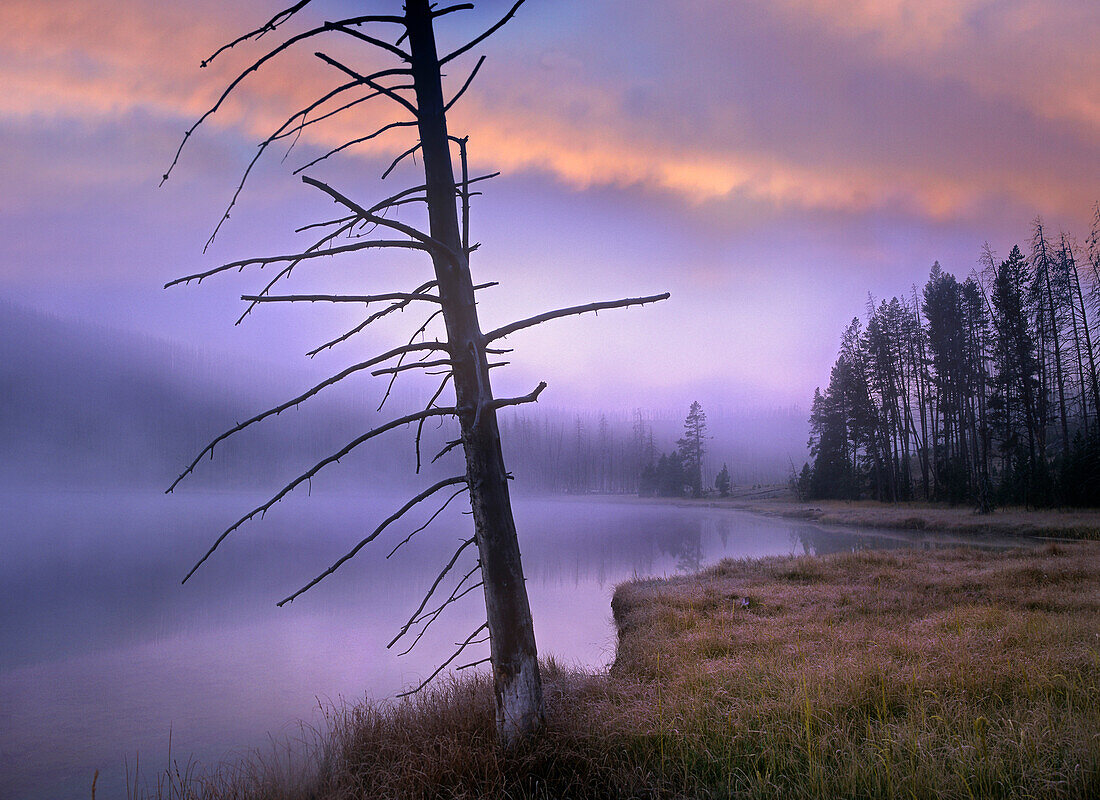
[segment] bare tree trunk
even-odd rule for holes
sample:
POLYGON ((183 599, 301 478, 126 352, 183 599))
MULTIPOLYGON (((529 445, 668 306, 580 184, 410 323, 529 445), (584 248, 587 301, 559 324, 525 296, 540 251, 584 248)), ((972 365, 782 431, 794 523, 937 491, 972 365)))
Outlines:
MULTIPOLYGON (((1096 419, 1100 422, 1100 386, 1098 382, 1096 365, 1086 309, 1076 262, 1071 244, 1064 240, 1063 247, 1065 255, 1069 262, 1068 267, 1071 280, 1071 302, 1073 303, 1075 316, 1079 313, 1082 333, 1085 343, 1085 349, 1088 365, 1088 387, 1091 391, 1094 412, 1096 412, 1096 419)), ((1086 403, 1084 399, 1087 390, 1082 387, 1082 404, 1084 408, 1084 425, 1087 437, 1090 426, 1090 420, 1086 403)))
POLYGON ((457 216, 454 174, 447 131, 439 62, 428 0, 407 0, 406 15, 418 112, 418 127, 423 156, 431 236, 452 251, 433 250, 432 256, 450 345, 456 395, 476 537, 482 571, 491 651, 499 742, 506 747, 540 729, 545 720, 534 632, 507 482, 482 333, 477 316, 472 281, 457 216))
POLYGON ((1070 444, 1065 395, 1065 377, 1062 366, 1061 345, 1061 332, 1058 324, 1051 283, 1052 279, 1051 274, 1052 260, 1049 256, 1041 224, 1037 223, 1036 238, 1037 249, 1036 255, 1041 262, 1035 266, 1040 270, 1041 290, 1045 295, 1044 299, 1040 294, 1040 303, 1045 299, 1047 303, 1049 314, 1050 335, 1055 359, 1055 372, 1062 439, 1061 446, 1063 461, 1068 461, 1070 444))

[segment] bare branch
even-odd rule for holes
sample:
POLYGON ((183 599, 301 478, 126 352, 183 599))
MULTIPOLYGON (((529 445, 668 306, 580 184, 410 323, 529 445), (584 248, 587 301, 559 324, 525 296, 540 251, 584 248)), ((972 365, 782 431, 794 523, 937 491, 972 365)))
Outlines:
POLYGON ((468 51, 489 37, 510 20, 515 13, 526 0, 518 0, 505 16, 483 33, 464 45, 438 61, 441 66, 468 51))
POLYGON ((484 630, 488 628, 488 622, 484 623, 467 638, 458 648, 455 653, 439 666, 433 673, 414 689, 404 692, 398 694, 397 697, 405 697, 416 693, 420 691, 425 687, 441 672, 464 651, 465 648, 484 630))
POLYGON ((246 428, 268 417, 280 414, 312 397, 327 387, 335 384, 354 373, 374 366, 396 356, 402 355, 410 351, 432 351, 447 350, 447 344, 440 342, 423 342, 398 347, 364 362, 353 365, 316 385, 300 395, 280 405, 267 410, 222 433, 204 447, 185 470, 178 476, 165 493, 171 493, 174 489, 186 476, 192 472, 202 458, 208 454, 212 457, 215 447, 224 440, 246 428))
POLYGON ((367 544, 374 540, 391 524, 400 518, 417 504, 445 487, 467 481, 466 476, 457 476, 438 482, 409 500, 399 509, 388 517, 365 538, 326 570, 300 589, 278 603, 279 607, 292 601, 334 572, 343 564, 352 558, 367 544))
POLYGON ((430 463, 435 463, 438 459, 458 446, 462 444, 462 439, 456 439, 449 442, 435 455, 430 463))
POLYGON ((411 226, 379 216, 364 208, 326 184, 308 176, 302 176, 302 181, 307 184, 313 186, 328 195, 337 203, 360 215, 366 221, 401 232, 422 243, 438 249, 457 258, 459 257, 448 246, 411 226))
MULTIPOLYGON (((443 315, 443 310, 440 309, 433 312, 425 321, 409 338, 408 343, 410 344, 420 335, 425 332, 429 324, 438 316, 443 315)), ((390 396, 397 374, 393 373, 383 397, 377 410, 381 410, 390 396)), ((404 354, 398 359, 398 366, 402 365, 404 358, 404 354)))
POLYGON ((400 300, 406 300, 410 301, 419 300, 440 303, 440 298, 435 295, 419 293, 404 293, 398 292, 374 295, 242 295, 240 299, 257 303, 290 302, 320 302, 369 304, 373 303, 400 300))
POLYGON ((387 560, 395 554, 399 548, 411 540, 414 535, 422 531, 435 520, 458 495, 468 491, 468 485, 454 492, 441 506, 437 511, 430 516, 426 522, 411 532, 388 553, 386 557, 387 560))
POLYGON ((372 15, 372 16, 356 18, 354 21, 347 22, 348 25, 360 25, 368 23, 392 23, 404 26, 406 22, 404 16, 386 15, 372 15))
MULTIPOLYGON (((431 611, 422 613, 413 619, 413 624, 425 623, 410 645, 397 656, 403 656, 408 654, 425 634, 433 622, 438 619, 445 609, 456 602, 470 592, 483 585, 482 581, 473 584, 464 590, 462 588, 472 575, 481 569, 480 559, 457 583, 447 600, 431 611)), ((387 648, 392 647, 403 635, 399 634, 395 639, 390 642, 387 648)))
MULTIPOLYGON (((203 122, 217 111, 233 91, 249 74, 256 71, 267 62, 299 42, 333 29, 338 25, 353 25, 368 18, 359 17, 342 20, 335 23, 327 22, 323 25, 293 36, 289 38, 254 62, 234 79, 221 94, 216 102, 185 132, 182 140, 168 169, 162 176, 161 185, 166 181, 175 167, 188 140, 203 122)), ((380 89, 377 85, 364 79, 364 83, 380 89)), ((358 80, 360 76, 352 75, 358 80)))
POLYGON ((454 12, 464 10, 472 10, 474 7, 473 3, 462 3, 447 7, 438 11, 434 11, 432 14, 433 19, 454 12))
MULTIPOLYGON (((304 128, 317 124, 357 105, 382 95, 382 92, 372 91, 372 92, 342 105, 310 120, 303 116, 302 122, 289 130, 285 130, 272 137, 273 142, 292 136, 298 137, 304 128)), ((409 74, 409 70, 399 69, 391 69, 374 73, 370 77, 375 79, 389 75, 409 74)), ((400 90, 413 88, 410 83, 391 87, 395 90, 400 90)), ((355 86, 360 85, 358 81, 352 81, 350 85, 355 86)))
POLYGON ((454 136, 448 137, 459 145, 462 178, 460 195, 462 200, 462 246, 467 255, 470 251, 469 242, 470 216, 470 200, 467 151, 468 137, 459 138, 454 136))
POLYGON ((394 45, 361 32, 345 25, 333 24, 333 29, 351 36, 355 38, 377 47, 388 51, 407 62, 411 62, 411 56, 407 53, 394 45))
POLYGON ((375 377, 387 374, 393 374, 410 370, 424 368, 424 369, 445 366, 449 367, 452 363, 450 359, 441 360, 418 362, 411 364, 407 364, 376 370, 371 373, 375 377))
POLYGON ((485 56, 481 56, 473 69, 461 88, 449 102, 444 106, 444 112, 448 112, 467 90, 478 73, 486 58, 485 56))
POLYGON ((273 497, 247 514, 224 531, 215 542, 182 580, 184 584, 215 550, 228 535, 258 514, 262 515, 299 485, 309 480, 322 469, 330 464, 337 462, 365 442, 392 429, 417 421, 426 416, 451 416, 457 414, 457 408, 447 407, 421 411, 392 420, 371 430, 355 439, 339 451, 323 459, 289 483, 273 497))
POLYGON ((398 656, 407 655, 416 645, 425 634, 433 622, 440 616, 447 606, 453 604, 470 592, 484 585, 482 580, 460 592, 458 590, 469 576, 475 571, 480 570, 480 561, 461 581, 452 593, 451 597, 435 610, 425 614, 417 619, 417 623, 426 619, 427 621, 407 648, 399 653, 398 656))
MULTIPOLYGON (((204 252, 214 240, 225 222, 229 219, 230 213, 237 201, 252 170, 268 147, 277 140, 294 132, 288 130, 300 116, 303 122, 294 128, 299 134, 307 125, 320 121, 357 104, 381 95, 381 92, 374 92, 345 105, 315 120, 307 121, 308 114, 339 94, 362 84, 356 80, 339 86, 312 103, 298 111, 290 117, 272 134, 259 145, 256 153, 247 166, 221 218, 204 246, 204 252)), ((374 80, 392 74, 405 74, 408 70, 385 70, 368 76, 374 80)))
POLYGON ((201 62, 200 68, 205 68, 220 54, 252 38, 260 39, 267 33, 273 31, 280 25, 288 20, 296 13, 309 4, 310 0, 301 0, 294 5, 277 13, 262 26, 241 36, 227 44, 223 45, 210 56, 201 62))
POLYGON ((419 203, 427 204, 427 198, 423 197, 410 197, 405 199, 394 201, 387 206, 386 209, 397 208, 404 205, 419 203))
MULTIPOLYGON (((459 671, 482 664, 491 662, 491 657, 486 657, 476 661, 461 665, 456 667, 455 670, 459 671)), ((470 643, 472 644, 483 643, 490 640, 486 638, 481 639, 470 643)))
POLYGON ((485 334, 484 342, 490 342, 509 335, 519 330, 534 326, 553 319, 603 310, 646 304, 666 300, 671 296, 667 292, 662 294, 637 298, 631 298, 614 301, 597 302, 589 304, 559 309, 508 324, 485 334))
POLYGON ((430 246, 417 241, 397 240, 369 240, 322 250, 286 255, 250 258, 228 263, 210 270, 175 279, 165 284, 164 288, 193 281, 199 282, 216 274, 234 269, 241 270, 245 267, 255 265, 262 267, 269 264, 292 261, 297 262, 302 260, 336 255, 366 249, 392 248, 401 249, 412 249, 430 252, 430 246))
MULTIPOLYGON (((306 253, 313 252, 344 233, 353 230, 357 222, 354 217, 351 221, 346 223, 305 250, 306 253)), ((289 276, 295 267, 300 263, 300 259, 291 262, 277 272, 275 276, 263 287, 259 294, 264 297, 278 281, 289 276)), ((240 325, 254 308, 257 302, 251 302, 236 321, 234 325, 240 325)))
POLYGON ((357 80, 381 92, 410 111, 415 119, 418 115, 418 111, 414 105, 395 91, 373 81, 367 76, 363 76, 349 67, 321 52, 314 52, 316 57, 357 80))
POLYGON ((471 570, 466 573, 459 581, 446 601, 432 611, 424 612, 414 620, 414 624, 418 624, 428 618, 437 616, 444 610, 447 605, 451 604, 470 592, 483 585, 480 581, 468 587, 463 591, 462 588, 470 577, 481 568, 480 561, 478 561, 471 570))
POLYGON ((537 402, 538 397, 547 386, 546 382, 540 382, 532 392, 525 396, 499 399, 494 400, 490 405, 495 409, 511 406, 537 402))
POLYGON ((413 127, 418 124, 414 121, 397 121, 385 125, 370 134, 348 141, 318 157, 293 171, 293 174, 298 174, 311 167, 350 147, 376 138, 382 134, 391 130, 403 127, 413 127))
MULTIPOLYGON (((398 201, 412 194, 425 190, 426 186, 424 184, 404 190, 376 204, 369 209, 372 213, 378 212, 394 204, 398 201)), ((470 184, 494 178, 499 176, 500 172, 494 172, 473 178, 466 182, 470 184)), ((459 194, 458 187, 460 186, 456 183, 456 195, 459 194)))
POLYGON ((454 566, 462 552, 470 545, 474 543, 475 539, 471 538, 463 541, 448 563, 439 574, 428 591, 425 595, 420 605, 393 640, 387 645, 387 649, 391 648, 409 629, 424 609, 427 603, 442 580, 450 571, 454 566))
POLYGON ((295 229, 294 233, 301 233, 307 230, 341 224, 353 221, 358 221, 358 216, 353 214, 337 219, 314 223, 311 223, 295 229))
MULTIPOLYGON (((401 310, 408 306, 411 301, 403 301, 396 302, 373 314, 350 330, 334 339, 327 342, 306 354, 311 358, 324 350, 332 347, 346 340, 364 329, 376 320, 396 311, 401 310)), ((414 294, 424 291, 436 285, 436 281, 432 280, 415 289, 414 294)), ((429 320, 437 314, 433 313, 429 320)))
MULTIPOLYGON (((442 362, 447 367, 444 369, 433 369, 442 365, 439 363, 434 364, 422 363, 418 363, 414 365, 407 365, 408 369, 423 367, 429 367, 433 368, 425 371, 425 375, 451 375, 453 371, 451 367, 451 361, 442 362)), ((509 365, 512 362, 493 362, 487 364, 487 369, 491 369, 509 365)), ((387 370, 384 372, 391 372, 394 370, 387 370)))
POLYGON ((391 172, 396 168, 403 159, 415 153, 421 147, 421 143, 418 141, 414 146, 408 149, 394 159, 381 176, 382 180, 386 179, 391 172))
MULTIPOLYGON (((419 474, 421 469, 421 439, 424 424, 426 420, 422 420, 418 422, 416 435, 414 441, 414 450, 416 458, 416 465, 415 474, 419 474)), ((425 408, 432 408, 444 390, 448 383, 453 377, 453 373, 448 370, 439 386, 427 404, 425 408)))

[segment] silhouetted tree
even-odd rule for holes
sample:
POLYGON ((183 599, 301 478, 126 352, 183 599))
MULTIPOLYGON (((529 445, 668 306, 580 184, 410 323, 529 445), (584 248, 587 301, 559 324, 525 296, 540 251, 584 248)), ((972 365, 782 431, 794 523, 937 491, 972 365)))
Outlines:
MULTIPOLYGON (((811 409, 809 447, 813 462, 810 496, 816 498, 833 497, 856 500, 861 494, 862 470, 867 461, 863 456, 861 444, 866 441, 866 386, 861 384, 861 376, 850 358, 851 336, 845 336, 848 346, 842 346, 842 351, 832 369, 829 384, 824 393, 816 389, 811 409)), ((850 334, 858 330, 858 320, 853 320, 846 333, 850 334)))
POLYGON ((979 512, 991 511, 995 501, 1036 505, 1059 503, 1100 503, 1100 386, 1094 342, 1100 307, 1100 208, 1083 252, 1066 232, 1053 239, 1040 219, 1033 224, 1030 260, 1016 247, 1000 262, 986 244, 980 259, 982 270, 961 283, 935 263, 918 301, 915 288, 912 303, 869 301, 867 327, 861 336, 856 320, 842 334, 840 352, 826 391, 816 390, 810 420, 812 466, 794 481, 807 487, 806 496, 904 499, 919 494, 952 502, 975 501, 979 512))
POLYGON ((684 436, 677 441, 678 451, 683 467, 686 483, 691 486, 692 496, 696 498, 703 497, 703 463, 707 433, 706 415, 698 401, 693 401, 684 422, 684 436))
POLYGON ((1036 398, 1039 387, 1034 341, 1029 322, 1026 288, 1031 283, 1030 270, 1020 248, 1014 246, 1008 257, 996 267, 991 298, 996 344, 994 350, 994 426, 999 432, 1002 466, 1002 493, 1005 499, 1021 499, 1026 502, 1034 502, 1035 470, 1041 444, 1045 439, 1040 428, 1036 398))
MULTIPOLYGON (((458 435, 437 454, 433 462, 459 446, 465 455, 465 470, 418 493, 324 572, 278 604, 288 603, 332 573, 416 505, 446 490, 469 493, 475 535, 461 544, 390 646, 421 625, 419 637, 480 571, 487 618, 415 692, 488 630, 499 740, 507 746, 542 727, 544 714, 534 635, 497 424, 497 409, 536 401, 546 384, 521 397, 495 399, 491 385, 489 356, 502 352, 495 343, 511 334, 555 318, 658 301, 668 294, 583 305, 547 312, 482 333, 474 293, 490 284, 474 285, 470 269, 470 205, 475 185, 494 176, 468 174, 467 141, 448 132, 447 113, 465 92, 485 60, 479 58, 462 85, 446 99, 442 79, 444 67, 470 51, 508 22, 524 1, 518 0, 499 20, 465 44, 440 57, 433 28, 436 18, 473 8, 472 2, 438 8, 426 0, 406 0, 402 15, 358 15, 328 21, 287 38, 260 57, 231 82, 213 106, 188 130, 164 179, 168 178, 192 134, 250 74, 300 42, 332 37, 397 58, 397 65, 367 74, 324 51, 315 55, 344 81, 294 113, 260 145, 210 240, 227 219, 253 166, 270 145, 296 139, 303 130, 376 98, 393 104, 404 116, 344 143, 298 169, 296 174, 354 145, 397 131, 416 131, 415 141, 395 158, 383 178, 416 152, 421 154, 422 180, 373 204, 307 175, 302 180, 338 206, 337 216, 299 229, 325 232, 299 252, 289 255, 246 258, 190 275, 168 285, 197 281, 222 273, 252 267, 277 266, 276 275, 256 294, 242 297, 249 304, 241 319, 261 303, 345 303, 384 306, 341 336, 318 347, 313 353, 339 345, 382 317, 413 306, 433 309, 407 343, 347 368, 291 400, 230 429, 208 445, 168 491, 223 439, 257 422, 295 406, 354 373, 368 370, 391 381, 408 370, 438 370, 442 380, 424 409, 397 417, 363 434, 291 481, 277 494, 226 529, 188 574, 192 575, 228 535, 370 439, 402 425, 417 424, 415 447, 418 473, 423 422, 434 417, 458 419, 458 435), (313 260, 372 249, 393 249, 422 252, 431 258, 434 275, 410 290, 363 295, 274 295, 271 290, 300 265, 318 263, 313 260), (435 611, 425 612, 428 603, 469 545, 475 545, 479 560, 435 611), (424 208, 427 228, 394 220, 398 209, 424 208), (454 394, 453 405, 437 405, 449 385, 454 394), (441 338, 425 338, 442 321, 441 338)), ((232 48, 276 30, 300 13, 311 1, 302 0, 217 51, 202 66, 232 48)))
POLYGON ((714 486, 719 493, 720 497, 728 497, 731 490, 731 480, 727 464, 723 463, 722 468, 716 477, 714 486))
POLYGON ((644 466, 639 477, 638 492, 640 496, 656 496, 659 492, 660 486, 660 482, 657 464, 652 461, 644 466))
POLYGON ((662 454, 656 464, 655 470, 657 485, 657 492, 660 496, 669 497, 684 497, 685 488, 688 484, 688 477, 682 456, 679 451, 673 451, 668 454, 662 454))
POLYGON ((801 501, 805 501, 811 497, 813 477, 813 470, 808 462, 804 462, 803 466, 797 477, 793 489, 797 498, 801 501))

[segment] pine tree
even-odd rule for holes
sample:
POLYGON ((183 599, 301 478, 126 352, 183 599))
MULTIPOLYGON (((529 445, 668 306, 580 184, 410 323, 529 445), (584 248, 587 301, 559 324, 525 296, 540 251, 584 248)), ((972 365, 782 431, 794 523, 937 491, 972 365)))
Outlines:
POLYGON ((678 451, 682 463, 687 484, 691 486, 693 497, 698 498, 703 496, 703 459, 705 452, 704 442, 707 437, 706 415, 698 401, 693 401, 684 422, 684 436, 677 441, 678 451))
POLYGON ((721 497, 728 497, 731 490, 731 480, 727 465, 723 463, 722 469, 717 475, 714 486, 721 497))

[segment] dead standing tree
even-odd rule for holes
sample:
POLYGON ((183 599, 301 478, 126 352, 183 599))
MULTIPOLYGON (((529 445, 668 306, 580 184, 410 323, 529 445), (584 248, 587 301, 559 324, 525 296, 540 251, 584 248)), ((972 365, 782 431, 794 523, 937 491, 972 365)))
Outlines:
MULTIPOLYGON (((366 15, 330 21, 289 37, 258 59, 229 84, 213 107, 186 132, 165 181, 193 133, 251 73, 298 43, 323 36, 345 36, 397 58, 401 66, 364 74, 320 51, 314 55, 349 79, 294 114, 258 147, 210 241, 227 218, 256 162, 271 144, 300 135, 303 130, 373 98, 390 100, 410 115, 336 147, 297 172, 348 148, 398 129, 415 129, 419 139, 384 172, 383 179, 405 158, 420 150, 425 181, 371 205, 361 205, 333 187, 305 175, 302 181, 329 196, 341 209, 341 216, 299 230, 325 228, 329 232, 299 253, 240 260, 173 281, 169 287, 248 267, 278 266, 278 271, 259 293, 242 297, 248 304, 241 320, 259 303, 319 301, 387 304, 348 332, 314 350, 310 355, 341 343, 385 315, 421 302, 436 307, 409 342, 344 370, 287 402, 233 427, 208 444, 172 485, 170 491, 225 439, 251 425, 290 408, 364 369, 393 380, 406 369, 441 369, 446 374, 425 409, 396 418, 361 435, 290 482, 272 498, 227 528, 186 576, 185 582, 229 534, 368 440, 402 425, 416 424, 417 472, 420 467, 420 433, 425 420, 436 417, 457 417, 461 434, 436 455, 436 460, 460 445, 465 453, 466 473, 442 480, 413 497, 342 558, 278 605, 288 603, 329 575, 418 504, 451 487, 459 487, 442 506, 463 491, 469 491, 475 534, 461 545, 390 646, 422 625, 412 645, 447 606, 478 586, 483 587, 487 619, 439 669, 448 665, 487 628, 494 680, 498 737, 505 747, 539 729, 543 722, 543 706, 534 635, 495 413, 499 408, 536 401, 545 384, 523 397, 494 399, 489 376, 491 344, 511 333, 561 317, 666 300, 668 293, 558 309, 482 333, 475 302, 475 287, 470 270, 469 216, 472 185, 494 175, 469 176, 466 139, 448 134, 447 112, 467 89, 484 61, 481 57, 450 101, 444 98, 441 68, 487 39, 511 19, 524 0, 517 1, 503 17, 477 37, 440 58, 433 29, 435 18, 474 7, 468 2, 437 9, 426 0, 407 0, 402 15, 366 15), (430 254, 435 277, 410 291, 360 295, 273 295, 270 290, 299 264, 313 259, 383 248, 413 249, 430 254), (424 610, 465 549, 476 543, 478 561, 437 608, 424 610), (427 208, 428 231, 387 218, 387 214, 420 203, 427 208), (443 339, 416 341, 440 315, 446 331, 443 339), (400 33, 392 42, 363 31, 393 25, 400 33), (453 406, 435 405, 450 383, 455 396, 453 406), (369 238, 378 228, 400 236, 391 239, 369 238), (452 153, 457 149, 462 177, 456 181, 452 153), (353 237, 351 244, 334 244, 340 236, 353 237), (407 356, 421 356, 419 361, 404 363, 407 356), (469 583, 479 569, 481 583, 469 583)), ((261 26, 219 49, 203 65, 235 46, 275 31, 311 2, 301 0, 261 26)))

